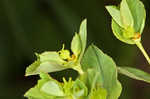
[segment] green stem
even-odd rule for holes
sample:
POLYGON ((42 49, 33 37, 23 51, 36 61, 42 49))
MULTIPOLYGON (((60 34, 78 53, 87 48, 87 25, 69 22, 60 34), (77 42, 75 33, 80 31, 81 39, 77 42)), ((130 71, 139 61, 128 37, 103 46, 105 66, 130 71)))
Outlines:
POLYGON ((145 57, 149 64, 150 64, 150 59, 148 55, 145 50, 140 41, 139 41, 137 42, 136 43, 137 47, 139 48, 145 57))
POLYGON ((73 67, 73 69, 77 71, 78 71, 78 72, 81 76, 84 72, 81 67, 80 65, 73 67))

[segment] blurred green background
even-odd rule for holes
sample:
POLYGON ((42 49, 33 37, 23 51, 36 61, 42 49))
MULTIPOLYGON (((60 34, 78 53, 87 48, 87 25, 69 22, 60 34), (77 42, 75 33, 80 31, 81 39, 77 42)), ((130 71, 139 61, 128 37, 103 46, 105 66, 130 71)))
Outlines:
MULTIPOLYGON (((88 21, 88 44, 94 43, 96 45, 106 53, 112 57, 115 61, 117 65, 126 66, 128 65, 133 67, 134 66, 150 73, 150 69, 145 59, 138 49, 133 45, 128 45, 121 42, 114 37, 111 30, 111 18, 104 7, 105 5, 112 4, 119 4, 120 0, 0 0, 0 99, 24 99, 23 94, 30 88, 36 84, 37 76, 25 77, 25 68, 29 65, 36 59, 34 53, 35 52, 40 53, 44 51, 55 50, 59 50, 62 48, 62 44, 65 43, 67 48, 69 48, 72 37, 76 31, 78 31, 80 23, 86 17, 88 21)), ((121 75, 118 75, 123 87, 123 91, 121 95, 120 99, 150 99, 150 84, 145 83, 141 81, 136 81, 121 75)), ((145 28, 142 37, 144 47, 150 55, 150 45, 149 47, 150 39, 150 0, 143 0, 147 11, 147 19, 145 28)), ((66 72, 68 73, 63 75, 75 75, 75 72, 66 72)), ((53 74, 56 78, 60 77, 62 73, 58 74, 53 74)))

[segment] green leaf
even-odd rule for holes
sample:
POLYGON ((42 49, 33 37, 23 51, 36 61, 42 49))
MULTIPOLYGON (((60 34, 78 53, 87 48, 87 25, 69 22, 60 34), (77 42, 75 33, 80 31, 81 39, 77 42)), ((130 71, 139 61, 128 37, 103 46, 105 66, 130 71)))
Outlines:
POLYGON ((87 21, 88 20, 84 19, 81 24, 80 27, 79 34, 82 44, 81 42, 82 48, 79 58, 79 62, 80 61, 84 53, 86 47, 87 35, 87 21))
POLYGON ((50 95, 41 90, 42 86, 48 82, 51 81, 55 81, 51 79, 53 78, 50 78, 48 74, 42 73, 41 73, 40 77, 41 75, 41 79, 39 80, 37 85, 29 90, 29 91, 26 92, 24 96, 29 98, 30 99, 56 99, 54 98, 55 96, 50 95))
POLYGON ((40 72, 51 73, 49 72, 54 72, 66 69, 66 68, 70 68, 68 67, 66 67, 62 65, 58 64, 54 62, 48 61, 50 62, 46 61, 48 62, 44 62, 37 65, 34 63, 29 66, 26 70, 26 76, 35 75, 39 74, 40 72))
POLYGON ((132 39, 128 39, 124 37, 124 29, 122 28, 112 19, 112 26, 111 24, 113 33, 114 34, 116 38, 125 43, 130 44, 135 44, 135 43, 132 39))
POLYGON ((55 96, 64 96, 64 95, 63 91, 62 91, 57 83, 53 81, 49 81, 47 82, 42 86, 41 91, 42 91, 48 94, 55 96))
POLYGON ((126 4, 127 3, 131 13, 132 13, 132 15, 134 22, 134 26, 135 32, 139 32, 141 34, 143 30, 145 23, 146 16, 146 12, 143 4, 140 0, 126 0, 126 4))
POLYGON ((150 83, 150 74, 147 73, 141 70, 135 68, 127 67, 118 67, 118 72, 131 78, 138 80, 144 81, 148 83, 150 83))
POLYGON ((134 22, 131 12, 127 3, 126 0, 122 0, 120 6, 120 10, 121 20, 124 27, 130 27, 128 26, 132 27, 134 23, 134 22))
POLYGON ((117 72, 116 65, 112 59, 112 58, 103 53, 101 50, 96 47, 96 46, 93 45, 89 47, 86 52, 82 60, 81 64, 84 71, 86 71, 90 68, 92 68, 96 71, 100 72, 100 75, 102 76, 99 77, 101 82, 101 86, 107 90, 107 95, 108 93, 107 99, 118 99, 118 98, 120 95, 122 88, 120 83, 117 79, 117 72))
POLYGON ((51 96, 64 96, 63 89, 61 83, 60 83, 57 81, 51 78, 48 74, 44 73, 40 73, 40 75, 41 79, 39 80, 37 85, 40 90, 40 92, 43 92, 51 96))
POLYGON ((121 27, 123 27, 121 21, 120 14, 120 10, 115 6, 111 6, 113 5, 109 6, 106 6, 107 11, 109 12, 113 19, 113 21, 114 19, 116 23, 121 27))
POLYGON ((39 67, 39 66, 41 62, 38 60, 34 62, 30 65, 28 65, 30 66, 26 68, 26 71, 25 76, 27 76, 35 74, 33 71, 35 71, 36 68, 39 67))
POLYGON ((36 61, 28 67, 27 66, 26 72, 26 76, 35 75, 40 73, 41 72, 49 73, 52 72, 59 71, 70 67, 64 66, 64 65, 66 62, 60 58, 59 54, 56 52, 45 52, 43 53, 38 55, 38 57, 37 61, 36 61))
POLYGON ((75 56, 78 57, 79 53, 80 55, 82 45, 81 42, 81 40, 79 34, 76 33, 72 40, 71 45, 71 49, 75 56))
POLYGON ((50 99, 48 98, 53 99, 54 99, 53 96, 48 96, 47 94, 41 93, 38 87, 36 85, 33 89, 32 87, 28 92, 25 93, 27 94, 23 95, 29 99, 50 99))

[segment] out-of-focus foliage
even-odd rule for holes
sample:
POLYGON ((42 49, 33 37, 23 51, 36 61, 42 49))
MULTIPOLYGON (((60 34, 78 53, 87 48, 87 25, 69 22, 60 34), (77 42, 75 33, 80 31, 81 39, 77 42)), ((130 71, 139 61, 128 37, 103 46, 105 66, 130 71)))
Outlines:
MULTIPOLYGON (((113 36, 110 25, 110 21, 107 20, 110 18, 104 7, 107 3, 108 4, 112 3, 117 4, 115 0, 104 1, 102 0, 56 0, 0 0, 0 62, 0 80, 1 78, 0 87, 0 98, 7 99, 24 99, 23 95, 25 91, 26 91, 36 83, 34 77, 30 77, 28 78, 24 77, 24 72, 25 68, 35 60, 34 51, 39 53, 48 50, 52 50, 61 49, 60 47, 63 43, 68 44, 66 47, 69 48, 70 44, 66 42, 70 42, 74 32, 77 31, 79 24, 82 19, 86 17, 88 20, 88 36, 89 42, 94 41, 94 43, 111 56, 113 56, 113 59, 120 64, 125 66, 129 65, 132 66, 138 63, 142 66, 146 65, 143 57, 141 54, 137 59, 133 59, 137 52, 133 49, 136 47, 126 45, 115 39, 113 36)), ((120 99, 146 99, 150 97, 149 95, 150 87, 149 85, 146 85, 141 82, 132 82, 128 79, 121 75, 124 88, 120 99), (137 90, 137 86, 141 88, 141 90, 137 90)), ((147 18, 146 25, 143 35, 144 40, 143 45, 144 44, 147 50, 149 50, 149 30, 150 19, 147 18)), ((62 81, 61 77, 71 75, 75 77, 77 72, 71 73, 69 72, 73 70, 68 70, 54 74, 56 73, 51 74, 57 79, 62 81)), ((144 3, 147 10, 147 16, 148 18, 150 15, 148 11, 150 11, 150 0, 143 0, 144 3)))

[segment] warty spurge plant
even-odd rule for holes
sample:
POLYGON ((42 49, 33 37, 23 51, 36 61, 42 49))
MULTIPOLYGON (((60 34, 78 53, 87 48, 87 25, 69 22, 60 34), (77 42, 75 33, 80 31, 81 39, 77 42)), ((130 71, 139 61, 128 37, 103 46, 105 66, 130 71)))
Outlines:
POLYGON ((100 74, 101 73, 98 73, 94 70, 88 70, 88 72, 83 71, 81 63, 81 60, 83 60, 83 57, 84 51, 86 47, 86 38, 87 34, 86 27, 86 18, 81 24, 80 28, 79 33, 80 34, 76 33, 72 40, 71 45, 71 49, 73 54, 71 56, 69 50, 65 49, 63 44, 63 48, 59 51, 47 51, 40 54, 36 54, 37 58, 37 60, 30 65, 26 70, 26 76, 35 75, 39 74, 41 79, 38 82, 36 86, 32 88, 27 92, 26 91, 25 97, 29 98, 30 99, 96 99, 94 98, 98 99, 101 97, 103 98, 101 99, 105 99, 107 94, 106 90, 102 87, 100 82, 98 82, 98 81, 100 74), (63 83, 59 82, 51 77, 50 76, 48 73, 53 72, 62 71, 60 70, 69 69, 67 68, 71 68, 77 71, 79 71, 78 72, 80 76, 74 81, 70 78, 67 82, 65 78, 63 78, 63 83), (95 72, 97 76, 96 77, 95 79, 95 72), (92 77, 89 78, 88 75, 92 77))
MULTIPOLYGON (((86 26, 87 28, 87 23, 86 19, 82 21, 80 26, 79 33, 75 33, 75 35, 72 40, 71 45, 71 50, 73 54, 71 55, 69 50, 65 49, 65 45, 60 51, 47 51, 40 54, 36 54, 37 60, 29 66, 26 70, 26 76, 37 75, 41 78, 35 86, 27 91, 24 96, 30 99, 118 99, 120 95, 122 90, 122 86, 117 77, 118 76, 118 72, 134 79, 141 80, 150 83, 150 74, 135 68, 129 67, 118 67, 115 63, 111 57, 102 52, 99 48, 92 44, 88 47, 85 52, 86 45, 87 31, 86 26), (70 77, 68 81, 64 78, 62 78, 64 82, 60 82, 51 77, 50 72, 55 72, 67 69, 71 68, 75 70, 79 73, 78 77, 73 81, 70 77)), ((142 46, 140 42, 141 40, 141 34, 143 30, 145 22, 145 18, 146 16, 144 6, 141 1, 137 0, 122 0, 120 6, 121 7, 111 6, 106 6, 107 10, 108 10, 112 17, 112 29, 115 36, 120 40, 126 43, 131 44, 136 44, 141 50, 144 54, 149 63, 149 58, 142 46)))

